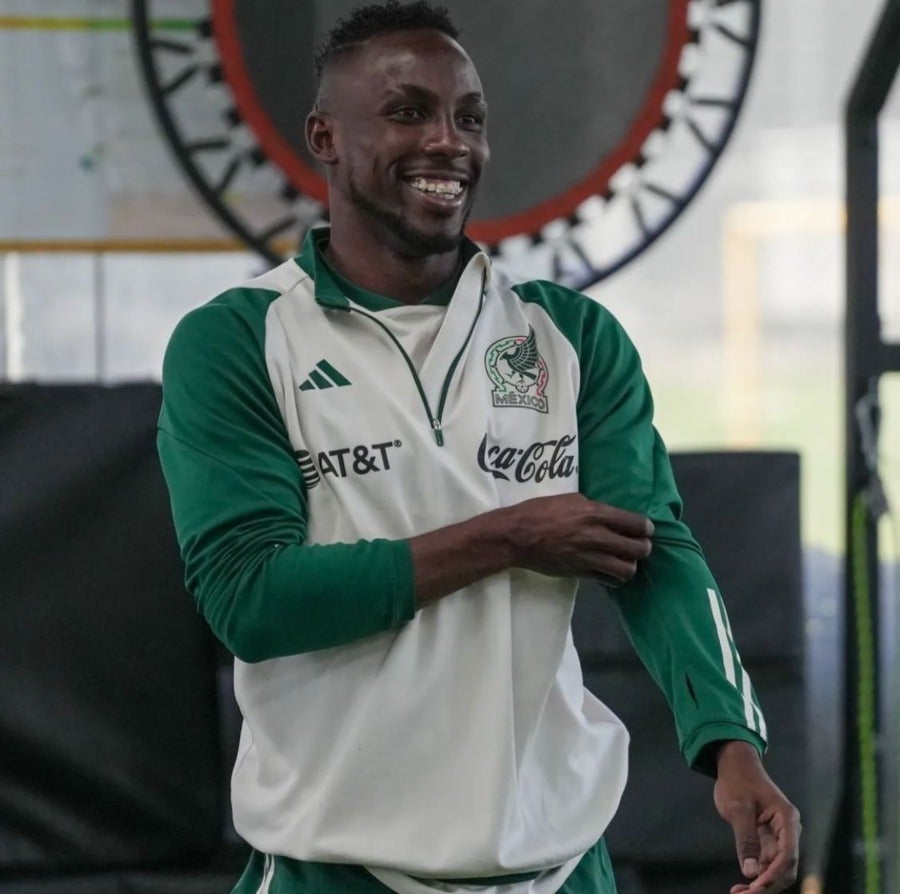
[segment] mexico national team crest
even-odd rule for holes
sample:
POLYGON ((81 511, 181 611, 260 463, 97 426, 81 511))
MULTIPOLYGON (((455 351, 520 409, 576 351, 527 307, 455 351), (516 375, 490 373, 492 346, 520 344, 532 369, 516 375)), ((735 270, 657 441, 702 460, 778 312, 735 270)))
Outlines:
POLYGON ((544 413, 548 413, 548 399, 545 392, 549 377, 548 367, 538 350, 534 328, 530 327, 527 336, 507 336, 493 343, 486 352, 485 363, 487 373, 494 385, 492 396, 494 407, 525 407, 544 413))

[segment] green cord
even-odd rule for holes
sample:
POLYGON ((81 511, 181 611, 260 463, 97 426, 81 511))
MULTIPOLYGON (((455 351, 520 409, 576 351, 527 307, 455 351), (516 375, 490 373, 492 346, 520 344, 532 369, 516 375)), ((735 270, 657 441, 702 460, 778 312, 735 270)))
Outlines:
POLYGON ((853 554, 852 558, 854 599, 858 662, 857 724, 860 766, 861 808, 865 866, 865 894, 881 894, 881 875, 878 818, 878 787, 876 752, 876 713, 874 633, 872 627, 872 599, 867 563, 866 523, 868 507, 865 493, 860 493, 854 501, 852 513, 853 554))

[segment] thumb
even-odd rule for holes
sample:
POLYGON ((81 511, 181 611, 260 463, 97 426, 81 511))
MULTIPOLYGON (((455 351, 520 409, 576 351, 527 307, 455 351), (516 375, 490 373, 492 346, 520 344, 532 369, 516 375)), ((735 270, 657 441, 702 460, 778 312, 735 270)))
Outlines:
POLYGON ((730 823, 734 833, 739 865, 745 877, 754 878, 759 875, 760 869, 759 860, 761 852, 761 846, 757 829, 757 818, 755 806, 752 802, 742 802, 735 805, 731 812, 730 823))

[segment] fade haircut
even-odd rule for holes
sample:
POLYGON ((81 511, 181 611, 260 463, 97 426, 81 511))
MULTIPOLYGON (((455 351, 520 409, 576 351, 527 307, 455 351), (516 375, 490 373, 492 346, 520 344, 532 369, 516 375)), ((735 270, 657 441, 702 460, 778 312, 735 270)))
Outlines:
POLYGON ((334 57, 354 49, 364 41, 376 35, 406 30, 431 29, 440 31, 455 40, 459 35, 459 31, 452 22, 445 6, 434 7, 426 0, 401 5, 399 0, 389 0, 381 4, 370 4, 358 8, 345 18, 340 19, 318 48, 315 59, 317 78, 321 80, 323 70, 334 57))

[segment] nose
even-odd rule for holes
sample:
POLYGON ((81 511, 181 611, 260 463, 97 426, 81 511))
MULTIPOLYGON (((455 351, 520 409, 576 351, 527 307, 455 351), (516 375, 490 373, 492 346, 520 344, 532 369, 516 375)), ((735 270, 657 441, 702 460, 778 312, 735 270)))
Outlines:
POLYGON ((453 158, 463 157, 470 153, 470 148, 452 115, 435 117, 427 131, 423 146, 425 152, 430 155, 438 155, 453 158))

